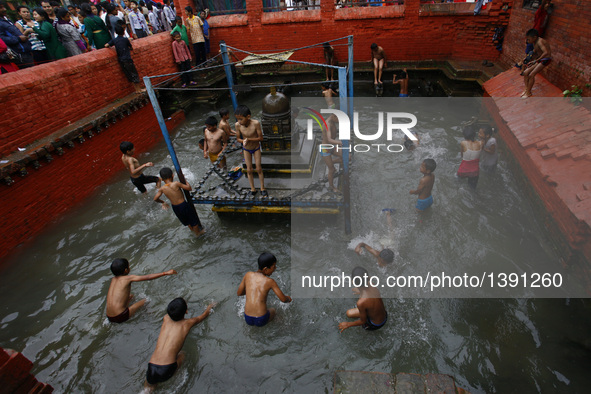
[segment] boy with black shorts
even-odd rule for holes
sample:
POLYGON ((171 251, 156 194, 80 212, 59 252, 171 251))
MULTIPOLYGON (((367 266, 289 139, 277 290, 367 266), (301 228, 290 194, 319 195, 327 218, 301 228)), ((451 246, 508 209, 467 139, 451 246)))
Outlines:
POLYGON ((160 170, 160 175, 165 184, 159 189, 153 200, 162 204, 163 209, 167 209, 169 205, 160 199, 161 195, 164 194, 170 201, 174 212, 183 225, 188 226, 195 234, 198 237, 204 233, 206 233, 195 211, 194 207, 191 207, 185 199, 183 192, 181 190, 191 191, 192 187, 188 183, 184 184, 173 180, 174 176, 172 170, 166 167, 160 170))
POLYGON ((161 383, 171 378, 184 360, 185 356, 181 350, 185 340, 192 327, 198 324, 210 315, 212 308, 217 304, 213 303, 209 304, 206 309, 200 316, 186 319, 184 317, 188 310, 186 301, 182 298, 177 298, 170 302, 167 308, 167 315, 164 316, 163 321, 155 350, 149 362, 146 377, 146 388, 150 390, 154 389, 156 384, 161 383))
POLYGON ((150 183, 156 183, 156 188, 160 188, 161 182, 161 178, 154 176, 147 176, 142 173, 146 167, 152 167, 154 163, 150 162, 140 165, 138 160, 133 156, 135 152, 133 143, 125 141, 120 144, 120 149, 123 154, 122 157, 122 161, 125 167, 130 173, 131 177, 130 177, 132 184, 134 184, 141 193, 146 193, 147 191, 144 185, 150 183))

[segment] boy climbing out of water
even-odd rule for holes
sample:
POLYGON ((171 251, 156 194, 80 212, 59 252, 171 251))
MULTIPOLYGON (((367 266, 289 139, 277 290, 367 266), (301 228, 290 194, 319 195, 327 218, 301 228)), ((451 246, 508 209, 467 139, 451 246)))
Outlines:
MULTIPOLYGON (((225 131, 218 127, 218 123, 216 117, 210 116, 205 121, 206 127, 204 131, 204 158, 210 157, 209 158, 212 164, 216 162, 220 154, 226 150, 228 142, 228 138, 226 135, 225 131)), ((226 158, 224 157, 218 164, 218 168, 226 169, 226 158)))
POLYGON ((211 302, 200 316, 187 319, 183 318, 188 311, 187 304, 183 298, 177 298, 170 302, 167 308, 167 313, 164 317, 155 350, 149 361, 146 376, 146 382, 145 387, 150 390, 154 389, 156 384, 166 381, 172 377, 185 358, 185 354, 181 350, 183 346, 184 342, 192 327, 198 324, 207 318, 216 304, 211 302))
POLYGON ((334 102, 333 97, 337 94, 331 88, 329 83, 325 82, 321 84, 322 88, 322 94, 324 98, 329 109, 334 109, 336 106, 334 102))
POLYGON ((369 284, 370 279, 367 270, 361 267, 357 267, 352 270, 351 281, 353 286, 353 293, 359 295, 356 308, 350 309, 346 312, 347 317, 358 319, 352 322, 343 322, 339 323, 339 329, 341 333, 346 329, 351 327, 360 326, 364 329, 370 331, 376 330, 384 326, 387 321, 387 314, 379 290, 369 284))
POLYGON ((374 73, 374 85, 381 85, 383 80, 381 80, 383 69, 387 68, 387 62, 385 53, 383 48, 375 43, 371 43, 371 62, 373 63, 374 73))
POLYGON ((182 224, 189 227, 190 230, 194 232, 197 237, 205 233, 205 231, 193 207, 186 201, 183 193, 181 190, 191 191, 192 187, 188 183, 184 184, 173 180, 174 176, 172 171, 169 167, 165 167, 160 170, 160 176, 164 182, 163 186, 159 188, 157 193, 154 198, 154 201, 162 204, 163 209, 167 209, 169 205, 160 199, 163 194, 170 200, 174 213, 182 224))
POLYGON ((247 272, 244 276, 237 291, 238 296, 246 295, 246 302, 244 312, 245 320, 247 324, 260 327, 265 325, 274 318, 276 312, 274 308, 267 309, 266 301, 269 291, 272 290, 277 295, 281 302, 288 303, 292 301, 291 297, 285 295, 279 288, 277 284, 270 276, 276 269, 277 258, 272 254, 264 251, 258 258, 258 271, 254 272, 247 272))
POLYGON ((436 162, 432 159, 425 159, 422 163, 420 167, 420 171, 423 175, 416 190, 410 190, 409 194, 414 194, 418 195, 418 199, 416 204, 416 208, 417 212, 421 212, 425 210, 430 207, 433 203, 432 191, 435 179, 433 172, 436 168, 436 162))
POLYGON ((131 291, 131 284, 134 282, 153 280, 164 276, 177 274, 176 270, 171 270, 161 273, 145 275, 129 275, 130 270, 128 260, 123 258, 116 258, 111 265, 111 270, 115 277, 111 281, 107 296, 107 304, 106 313, 109 321, 115 323, 122 323, 126 321, 135 314, 138 309, 145 304, 146 300, 143 299, 129 306, 129 303, 133 297, 130 293, 131 291))
POLYGON ((238 122, 235 124, 236 136, 236 140, 244 146, 242 147, 247 170, 248 178, 250 185, 249 197, 253 198, 256 195, 257 191, 254 185, 253 170, 253 166, 252 162, 254 156, 254 159, 260 183, 261 197, 268 197, 268 192, 265 190, 263 172, 261 162, 261 143, 263 140, 263 135, 261 125, 259 121, 251 118, 251 113, 249 108, 244 105, 239 105, 235 111, 235 116, 238 122))
MULTIPOLYGON (((335 59, 334 48, 327 42, 323 42, 323 51, 326 65, 331 66, 336 66, 337 64, 336 57, 335 59)), ((330 67, 325 67, 326 77, 326 81, 334 80, 334 68, 330 67)))
POLYGON ((393 84, 399 84, 400 86, 400 90, 399 97, 409 97, 408 92, 408 83, 409 79, 408 75, 407 70, 405 67, 402 72, 400 74, 398 80, 397 78, 397 74, 394 74, 393 79, 393 84))
POLYGON ((535 76, 545 67, 551 63, 552 59, 550 45, 545 39, 541 38, 536 29, 530 29, 526 34, 526 40, 528 44, 534 44, 534 52, 540 55, 534 60, 526 65, 526 69, 523 73, 524 79, 525 89, 521 96, 523 98, 532 97, 532 91, 535 81, 535 76))
POLYGON ((339 146, 342 146, 342 142, 333 137, 336 133, 336 123, 338 118, 333 113, 327 120, 328 130, 326 128, 322 128, 322 143, 320 147, 320 155, 328 168, 328 187, 334 192, 338 192, 338 188, 334 184, 334 175, 336 171, 334 164, 338 163, 342 164, 342 152, 335 149, 339 146))
POLYGON ((130 178, 132 183, 141 193, 145 194, 147 191, 144 185, 150 183, 156 183, 156 188, 159 188, 161 184, 161 178, 154 176, 147 176, 142 173, 146 167, 152 167, 154 163, 150 162, 140 165, 138 160, 134 157, 135 151, 133 143, 126 141, 120 143, 120 149, 123 154, 121 158, 124 166, 130 173, 130 178))
MULTIPOLYGON (((385 248, 379 252, 375 249, 363 242, 360 242, 355 248, 355 252, 360 256, 363 248, 376 258, 377 262, 380 267, 386 267, 394 261, 394 253, 390 248, 385 248)), ((392 230, 392 222, 391 213, 395 211, 395 209, 387 208, 381 211, 386 213, 388 229, 389 229, 390 237, 387 241, 391 241, 393 237, 392 230)))

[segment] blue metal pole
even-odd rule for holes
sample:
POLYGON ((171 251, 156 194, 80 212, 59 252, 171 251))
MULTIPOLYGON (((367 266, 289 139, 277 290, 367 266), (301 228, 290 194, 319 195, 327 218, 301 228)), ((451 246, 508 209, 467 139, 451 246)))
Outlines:
MULTIPOLYGON (((180 182, 186 184, 186 180, 183 174, 171 140, 163 117, 162 112, 150 79, 149 77, 143 77, 144 83, 160 127, 171 157, 180 182)), ((194 210, 197 216, 199 229, 202 230, 203 228, 200 221, 191 198, 189 191, 183 190, 186 201, 190 203, 189 206, 194 210)))
MULTIPOLYGON (((351 234, 351 215, 350 192, 349 167, 349 150, 351 146, 349 140, 343 140, 342 142, 343 176, 344 213, 345 225, 345 234, 351 234)), ((340 110, 347 113, 347 106, 348 102, 347 97, 347 69, 344 67, 339 67, 338 71, 339 81, 339 92, 340 110)))
POLYGON ((348 38, 348 99, 349 109, 348 111, 349 119, 353 119, 354 104, 353 102, 354 92, 353 88, 354 76, 354 63, 353 42, 354 38, 351 34, 348 38))
POLYGON ((220 43, 220 47, 226 76, 232 102, 233 107, 235 111, 238 105, 236 95, 233 89, 234 83, 232 75, 230 61, 227 50, 227 47, 223 39, 220 43))

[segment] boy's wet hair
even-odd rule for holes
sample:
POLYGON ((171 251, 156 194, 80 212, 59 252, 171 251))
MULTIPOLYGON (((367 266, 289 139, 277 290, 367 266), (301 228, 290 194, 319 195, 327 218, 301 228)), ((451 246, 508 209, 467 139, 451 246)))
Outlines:
POLYGON ((236 109, 235 111, 235 115, 245 117, 251 115, 251 112, 249 108, 245 105, 239 105, 236 109))
POLYGON ((399 78, 396 79, 406 79, 407 77, 407 73, 404 71, 403 71, 399 74, 399 78))
POLYGON ((324 42, 323 45, 324 48, 327 49, 331 46, 330 45, 328 42, 324 42))
POLYGON ((198 143, 198 145, 203 145, 205 140, 203 139, 205 138, 201 138, 198 143))
POLYGON ((526 37, 539 37, 539 32, 535 29, 531 28, 533 29, 528 30, 526 34, 526 37))
POLYGON ((218 122, 216 118, 214 116, 210 116, 204 121, 205 125, 210 126, 217 126, 218 122))
POLYGON ((387 249, 383 249, 379 254, 380 259, 385 263, 388 264, 392 263, 394 260, 394 253, 392 250, 385 248, 387 249))
POLYGON ((125 270, 129 268, 129 263, 127 259, 123 258, 115 258, 111 264, 111 269, 112 273, 116 276, 120 276, 125 274, 125 270))
POLYGON ((378 45, 376 43, 372 43, 371 46, 371 48, 372 50, 377 49, 378 45))
POLYGON ((161 179, 172 179, 173 175, 172 169, 168 168, 169 167, 165 167, 161 169, 159 173, 161 179))
POLYGON ((119 36, 124 36, 124 27, 119 24, 118 23, 115 27, 115 33, 119 36))
POLYGON ((436 164, 435 160, 428 158, 430 159, 425 159, 423 162, 425 166, 425 170, 426 169, 431 172, 433 172, 436 168, 436 164))
POLYGON ((476 134, 474 128, 470 125, 464 127, 463 132, 462 132, 465 139, 470 141, 474 141, 476 134))
POLYGON ((125 154, 130 151, 134 149, 134 147, 133 143, 126 141, 120 143, 120 150, 121 150, 123 154, 125 154))
POLYGON ((167 308, 167 312, 170 317, 173 321, 178 321, 182 320, 184 316, 187 311, 187 304, 184 299, 179 297, 180 298, 176 298, 169 303, 167 308))
POLYGON ((265 268, 271 268, 277 261, 276 257, 272 254, 268 252, 262 252, 258 259, 258 264, 259 270, 263 270, 265 268))
POLYGON ((357 266, 353 269, 351 277, 353 283, 360 283, 358 282, 362 283, 358 286, 353 285, 353 286, 361 288, 365 288, 367 286, 364 286, 365 284, 364 276, 368 275, 369 277, 368 272, 365 268, 357 266), (362 280, 353 281, 356 277, 360 277, 361 279, 362 280))
POLYGON ((491 136, 493 134, 493 130, 491 126, 487 124, 480 127, 480 129, 482 129, 486 137, 487 136, 491 136))
POLYGON ((321 84, 322 88, 329 89, 330 89, 330 84, 328 82, 324 82, 321 84))
POLYGON ((412 140, 405 136, 405 140, 403 144, 404 146, 407 150, 411 150, 415 148, 415 146, 412 140))
POLYGON ((229 110, 226 108, 222 108, 218 111, 220 116, 221 117, 225 117, 223 116, 229 115, 229 110))

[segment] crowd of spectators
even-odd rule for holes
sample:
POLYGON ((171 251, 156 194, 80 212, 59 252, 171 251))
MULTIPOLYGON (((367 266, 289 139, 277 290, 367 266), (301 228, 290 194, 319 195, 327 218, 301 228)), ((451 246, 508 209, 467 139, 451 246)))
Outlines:
MULTIPOLYGON (((124 30, 124 36, 129 39, 140 39, 159 32, 170 31, 177 25, 177 15, 170 0, 163 0, 164 4, 157 3, 150 0, 128 0, 118 0, 84 3, 80 5, 68 5, 66 9, 58 1, 41 1, 38 7, 18 6, 16 10, 19 17, 9 18, 7 4, 0 0, 0 73, 2 74, 98 49, 105 48, 106 44, 117 37, 116 30, 117 25, 122 26, 124 30)), ((203 30, 203 22, 198 26, 203 30)))

